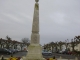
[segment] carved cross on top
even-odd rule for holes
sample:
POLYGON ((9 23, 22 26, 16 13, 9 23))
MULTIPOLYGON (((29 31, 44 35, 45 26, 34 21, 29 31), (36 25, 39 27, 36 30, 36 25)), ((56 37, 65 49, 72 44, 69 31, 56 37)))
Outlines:
POLYGON ((35 0, 35 2, 39 2, 39 0, 35 0))

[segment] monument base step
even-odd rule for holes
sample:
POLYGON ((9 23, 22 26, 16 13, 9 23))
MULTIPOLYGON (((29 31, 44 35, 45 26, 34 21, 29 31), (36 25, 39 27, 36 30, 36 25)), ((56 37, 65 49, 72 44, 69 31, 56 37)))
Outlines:
POLYGON ((30 44, 28 48, 28 51, 27 56, 22 60, 45 60, 42 55, 42 49, 40 45, 38 44, 30 44))

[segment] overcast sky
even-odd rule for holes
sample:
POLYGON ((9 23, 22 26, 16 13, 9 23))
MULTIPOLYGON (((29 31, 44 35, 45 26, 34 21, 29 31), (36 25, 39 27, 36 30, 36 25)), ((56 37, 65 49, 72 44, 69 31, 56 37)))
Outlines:
MULTIPOLYGON (((65 41, 66 39, 70 39, 69 40, 73 38, 78 35, 80 35, 80 0, 40 0, 39 3, 39 8, 40 6, 39 10, 40 8, 39 12, 40 16, 39 14, 40 28, 40 43, 42 44, 46 43, 44 44, 54 41, 54 42, 59 41, 65 41)), ((13 40, 17 40, 20 41, 21 39, 26 37, 27 38, 32 39, 30 38, 31 36, 32 24, 33 18, 34 8, 35 0, 0 0, 0 38, 4 38, 4 40, 7 35, 11 37, 13 40)))

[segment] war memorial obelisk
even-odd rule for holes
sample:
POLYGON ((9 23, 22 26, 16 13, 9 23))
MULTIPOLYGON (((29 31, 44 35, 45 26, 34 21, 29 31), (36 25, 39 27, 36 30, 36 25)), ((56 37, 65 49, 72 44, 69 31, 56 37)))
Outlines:
POLYGON ((39 3, 38 5, 39 0, 35 0, 34 14, 33 17, 32 32, 31 37, 31 42, 28 48, 28 52, 26 57, 24 57, 26 58, 22 60, 45 60, 42 55, 42 49, 40 45, 40 41, 39 28, 39 3))

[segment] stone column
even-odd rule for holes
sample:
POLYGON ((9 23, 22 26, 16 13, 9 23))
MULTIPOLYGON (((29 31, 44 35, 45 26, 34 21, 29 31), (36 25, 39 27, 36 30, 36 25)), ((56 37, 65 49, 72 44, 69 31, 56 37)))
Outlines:
POLYGON ((31 38, 31 42, 28 48, 28 52, 26 57, 23 58, 23 60, 45 60, 42 55, 42 48, 39 41, 40 38, 39 33, 39 6, 38 1, 40 0, 35 0, 36 4, 35 2, 34 13, 33 18, 32 31, 31 38))
POLYGON ((39 38, 40 40, 39 36, 40 38, 39 33, 39 5, 37 0, 36 1, 34 9, 34 13, 33 20, 32 29, 31 40, 31 44, 39 44, 39 38))

